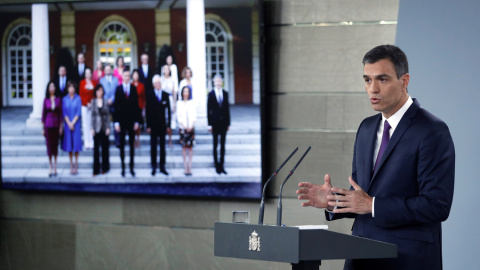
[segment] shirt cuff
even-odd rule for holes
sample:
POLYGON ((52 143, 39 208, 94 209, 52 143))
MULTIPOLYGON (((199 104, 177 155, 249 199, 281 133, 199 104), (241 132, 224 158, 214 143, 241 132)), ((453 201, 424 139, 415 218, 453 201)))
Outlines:
POLYGON ((372 215, 373 219, 375 217, 374 213, 375 215, 374 211, 375 197, 373 197, 372 204, 372 215))

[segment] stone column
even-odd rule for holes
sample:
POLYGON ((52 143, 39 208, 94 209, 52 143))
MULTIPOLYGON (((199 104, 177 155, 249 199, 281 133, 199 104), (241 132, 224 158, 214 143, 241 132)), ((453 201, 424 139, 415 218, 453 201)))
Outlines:
POLYGON ((208 89, 206 87, 206 66, 205 31, 205 21, 204 0, 187 0, 187 62, 193 73, 192 83, 193 93, 192 95, 197 104, 197 126, 201 127, 206 125, 206 113, 208 89))
POLYGON ((32 87, 33 97, 33 109, 26 123, 27 127, 41 127, 41 117, 43 106, 43 102, 45 95, 46 86, 50 78, 49 32, 48 15, 48 4, 32 4, 32 75, 33 83, 32 87))

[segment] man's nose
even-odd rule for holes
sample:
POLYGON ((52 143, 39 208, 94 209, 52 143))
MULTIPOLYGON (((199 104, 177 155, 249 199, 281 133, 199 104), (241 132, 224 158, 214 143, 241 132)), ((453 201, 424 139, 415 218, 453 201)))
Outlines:
POLYGON ((373 93, 378 93, 380 90, 378 82, 377 83, 374 79, 369 86, 368 88, 368 92, 373 93))

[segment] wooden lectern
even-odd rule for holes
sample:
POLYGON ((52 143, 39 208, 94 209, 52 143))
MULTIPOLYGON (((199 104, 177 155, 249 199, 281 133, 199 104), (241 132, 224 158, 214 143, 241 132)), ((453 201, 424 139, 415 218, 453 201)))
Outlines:
POLYGON ((276 226, 239 223, 228 223, 216 222, 214 226, 214 256, 271 261, 290 263, 293 269, 309 270, 313 269, 318 270, 322 260, 347 259, 390 258, 397 257, 397 246, 392 244, 364 238, 343 234, 322 229, 305 229, 297 227, 276 226))

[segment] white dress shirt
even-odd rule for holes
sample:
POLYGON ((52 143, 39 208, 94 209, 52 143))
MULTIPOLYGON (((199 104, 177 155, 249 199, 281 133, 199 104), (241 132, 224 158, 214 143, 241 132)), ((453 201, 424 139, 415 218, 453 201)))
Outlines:
POLYGON ((146 78, 148 75, 148 65, 142 65, 143 72, 146 78))
POLYGON ((125 96, 130 96, 130 85, 128 84, 123 83, 123 85, 124 93, 127 95, 125 96))
POLYGON ((83 63, 79 63, 78 66, 78 72, 80 76, 83 76, 85 67, 85 64, 83 63))
MULTIPOLYGON (((377 137, 374 150, 373 161, 373 167, 375 163, 380 148, 383 135, 384 123, 387 119, 391 128, 390 127, 389 133, 389 137, 390 139, 403 116, 413 102, 412 98, 409 95, 408 99, 404 105, 394 114, 389 118, 388 119, 382 114, 382 118, 381 122, 377 131, 377 137)), ((374 211, 375 197, 373 197, 372 204, 372 217, 374 217, 374 211)), ((374 167, 370 168, 373 172, 374 168, 374 167)))
POLYGON ((217 101, 220 105, 223 101, 223 90, 218 88, 215 88, 215 92, 217 100, 217 101))
POLYGON ((162 101, 162 90, 157 89, 153 90, 155 91, 155 94, 158 100, 161 101, 162 101))
POLYGON ((66 83, 66 76, 61 76, 60 79, 60 89, 64 89, 65 91, 66 83))

